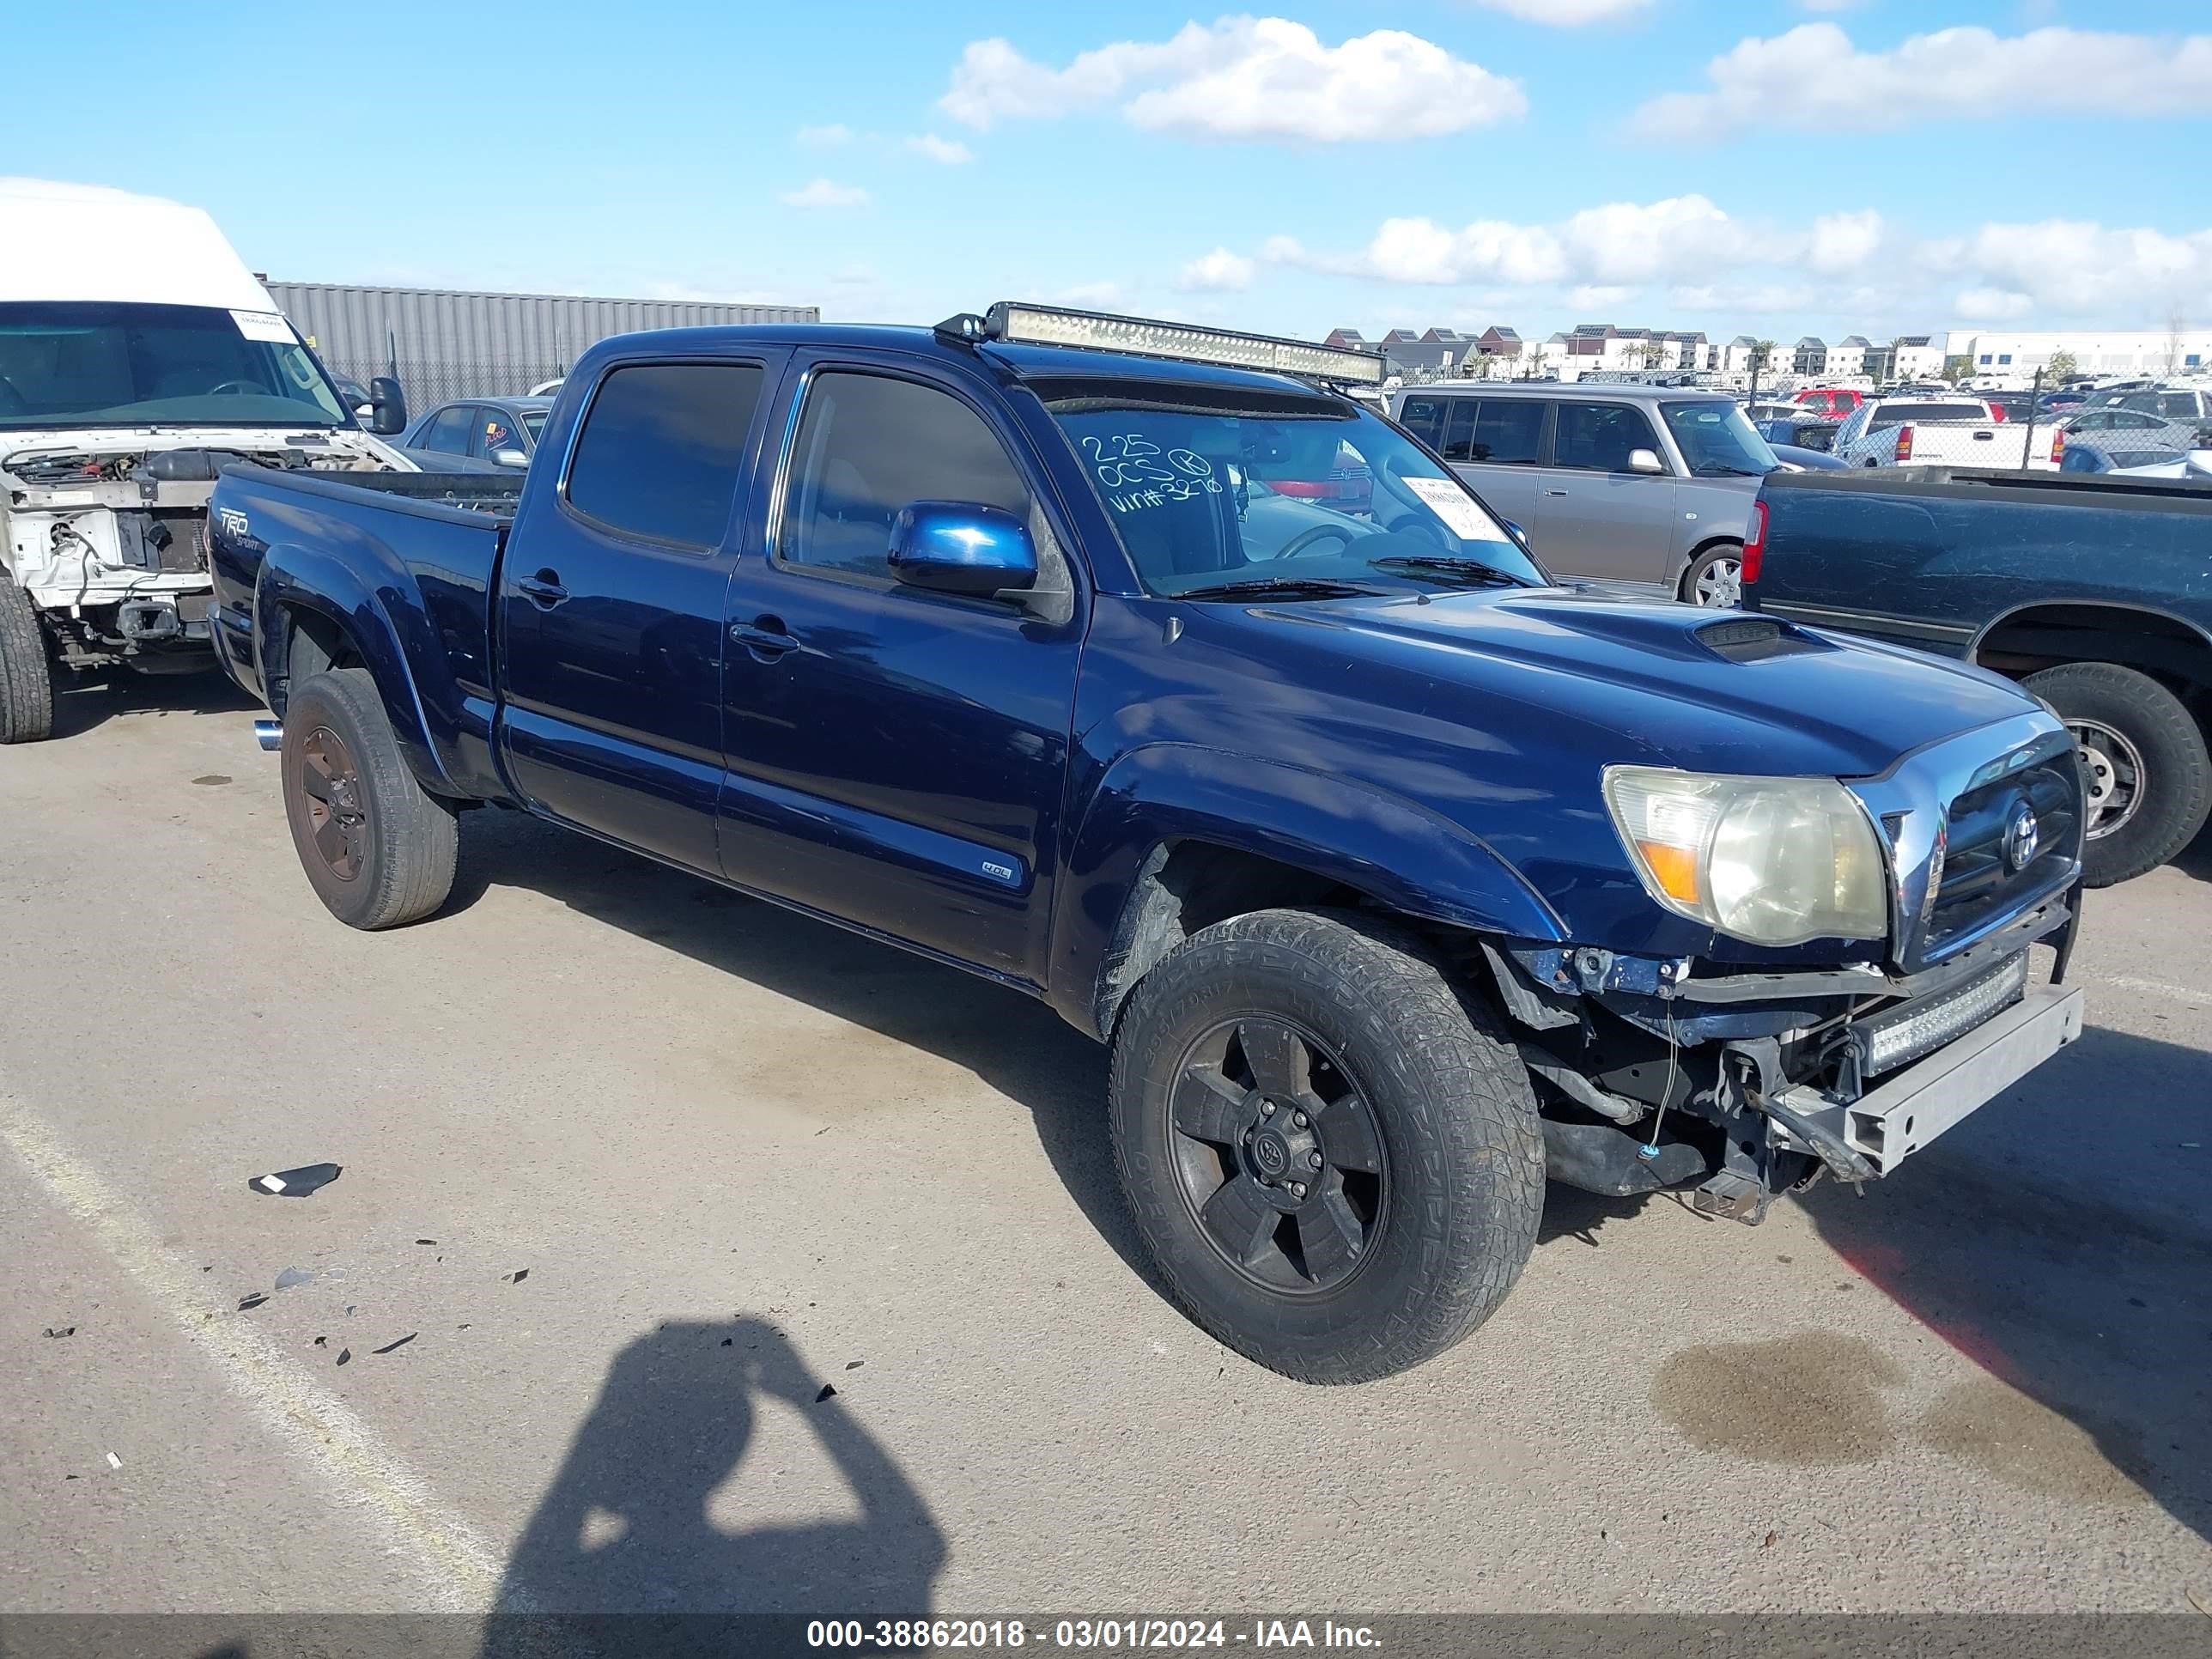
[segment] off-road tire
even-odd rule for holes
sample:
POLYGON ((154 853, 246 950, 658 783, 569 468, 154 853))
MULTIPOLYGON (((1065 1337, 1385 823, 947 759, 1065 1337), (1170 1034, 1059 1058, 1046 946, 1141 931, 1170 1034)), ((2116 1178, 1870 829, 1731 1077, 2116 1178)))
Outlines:
POLYGON ((1450 980, 1413 933, 1360 913, 1279 909, 1249 914, 1204 929, 1159 962, 1129 996, 1113 1036, 1109 1106, 1117 1167, 1136 1225, 1166 1286, 1194 1322, 1229 1346, 1273 1370, 1306 1382, 1345 1384, 1384 1377, 1417 1364, 1463 1340, 1502 1303, 1533 1250, 1545 1194, 1545 1146, 1527 1073, 1494 1014, 1450 980), (1371 1247, 1352 1277, 1332 1290, 1293 1296, 1273 1291, 1237 1272, 1203 1231, 1175 1162, 1171 1093, 1190 1046, 1224 1020, 1259 1016, 1297 1021, 1342 1055, 1380 1134, 1388 1185, 1371 1247))
POLYGON ((281 761, 284 802, 295 846, 311 884, 331 914, 350 927, 371 932, 403 925, 431 915, 445 902, 453 882, 458 858, 458 823, 453 809, 422 790, 398 746, 371 676, 365 668, 349 667, 318 673, 294 690, 286 706, 281 761), (362 834, 356 874, 342 880, 317 847, 311 797, 301 781, 305 752, 319 731, 335 735, 353 760, 362 834))
POLYGON ((2119 732, 2136 749, 2142 762, 2142 799, 2132 817, 2113 831, 2084 843, 2085 881, 2100 889, 2133 878, 2172 859, 2203 830, 2212 805, 2212 757, 2209 757, 2204 732, 2180 700, 2153 678, 2137 670, 2108 663, 2084 662, 2054 666, 2027 677, 2025 686, 2054 707, 2063 720, 2092 720, 2119 732))
POLYGON ((46 641, 29 598, 5 570, 0 570, 0 745, 40 741, 52 736, 54 711, 53 670, 46 641))

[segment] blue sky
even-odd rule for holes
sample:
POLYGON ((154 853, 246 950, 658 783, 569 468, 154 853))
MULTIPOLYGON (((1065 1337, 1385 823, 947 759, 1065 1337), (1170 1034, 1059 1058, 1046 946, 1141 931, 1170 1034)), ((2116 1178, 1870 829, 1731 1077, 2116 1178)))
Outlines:
POLYGON ((167 194, 209 209, 252 265, 283 279, 817 302, 832 319, 927 321, 1000 297, 1049 298, 1310 335, 1335 325, 1511 325, 1534 336, 1587 319, 1778 336, 1934 331, 1969 323, 2162 327, 2174 313, 2212 323, 2212 6, 2193 0, 1322 0, 1237 14, 1146 0, 1088 5, 428 4, 241 8, 86 3, 11 9, 8 53, 19 70, 0 108, 0 171, 167 194))

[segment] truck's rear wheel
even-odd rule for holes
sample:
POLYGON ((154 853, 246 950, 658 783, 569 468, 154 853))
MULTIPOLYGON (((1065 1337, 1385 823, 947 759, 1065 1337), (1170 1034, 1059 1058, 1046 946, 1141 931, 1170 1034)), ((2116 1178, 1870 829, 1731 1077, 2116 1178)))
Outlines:
POLYGON ((450 893, 458 857, 458 827, 454 811, 422 790, 401 752, 368 670, 347 667, 317 674, 293 691, 285 712, 282 774, 286 811, 296 850, 312 886, 333 915, 351 927, 374 931, 418 920, 438 909, 450 893))
POLYGON ((28 597, 3 568, 0 570, 0 744, 40 741, 52 735, 54 710, 53 674, 46 639, 28 597))
POLYGON ((1502 1303, 1533 1249, 1544 1196, 1545 1152, 1535 1103, 1522 1063, 1486 1012, 1464 1000, 1412 934, 1353 914, 1273 910, 1239 917, 1201 931, 1162 961, 1133 991, 1114 1037, 1110 1105, 1118 1166, 1138 1227, 1169 1288, 1196 1322, 1220 1340, 1269 1368, 1309 1382, 1349 1383, 1389 1376, 1437 1354, 1466 1336, 1502 1303))
POLYGON ((2136 670, 2112 664, 2087 662, 2059 665, 2029 676, 2025 685, 2050 703, 2075 735, 2081 760, 2088 811, 2084 860, 2086 881, 2093 887, 2106 886, 2136 877, 2172 859, 2202 830, 2212 805, 2212 765, 2203 732, 2182 702, 2153 678, 2136 670))

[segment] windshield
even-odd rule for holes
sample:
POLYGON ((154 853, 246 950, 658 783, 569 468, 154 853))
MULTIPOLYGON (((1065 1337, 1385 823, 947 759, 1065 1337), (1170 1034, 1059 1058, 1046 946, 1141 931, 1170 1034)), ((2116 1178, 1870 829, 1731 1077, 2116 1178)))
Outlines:
POLYGON ((1331 398, 1197 392, 1177 387, 1158 404, 1133 402, 1125 384, 1102 396, 1048 396, 1048 406, 1074 448, 1148 592, 1169 597, 1235 584, 1272 581, 1383 590, 1391 587, 1545 584, 1548 579, 1467 488, 1386 422, 1331 398))
POLYGON ((100 302, 0 303, 0 428, 167 425, 350 427, 355 422, 312 356, 277 315, 209 307, 100 302))
POLYGON ((1733 402, 1715 401, 1662 403, 1662 413, 1692 475, 1699 477, 1762 477, 1774 470, 1778 461, 1766 441, 1733 402))

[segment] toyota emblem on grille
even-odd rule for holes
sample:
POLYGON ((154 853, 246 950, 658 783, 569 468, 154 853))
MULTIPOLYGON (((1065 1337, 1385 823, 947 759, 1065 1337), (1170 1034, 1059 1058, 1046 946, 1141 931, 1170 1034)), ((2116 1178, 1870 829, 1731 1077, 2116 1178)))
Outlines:
POLYGON ((2039 827, 2037 816, 2031 804, 2022 799, 2014 807, 2008 820, 2001 845, 2001 855, 2008 872, 2016 872, 2026 867, 2034 858, 2039 842, 2039 827))

